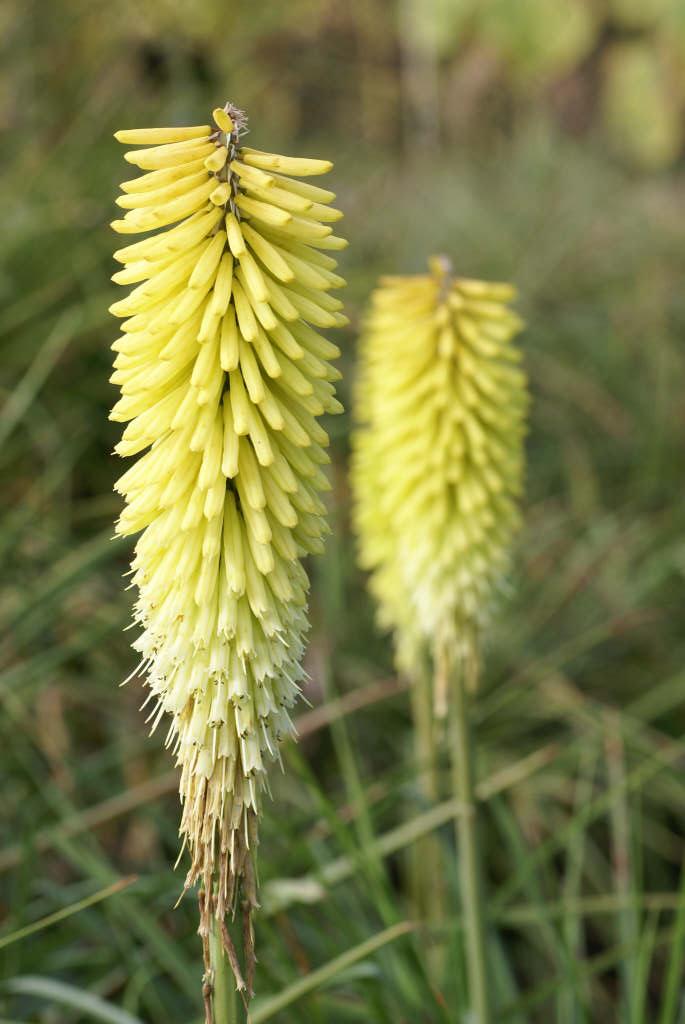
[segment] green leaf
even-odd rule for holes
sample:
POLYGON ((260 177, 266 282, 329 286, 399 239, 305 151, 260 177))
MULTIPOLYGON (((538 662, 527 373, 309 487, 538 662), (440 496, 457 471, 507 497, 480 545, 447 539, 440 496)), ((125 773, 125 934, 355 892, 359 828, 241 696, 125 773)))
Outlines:
POLYGON ((0 936, 0 949, 13 943, 21 940, 63 920, 121 891, 135 882, 137 877, 132 877, 122 879, 86 898, 4 936, 0 936))
POLYGON ((354 964, 386 945, 411 932, 414 926, 409 922, 401 922, 380 932, 349 950, 287 987, 276 995, 255 1001, 251 1015, 251 1024, 260 1024, 271 1019, 274 1015, 305 996, 336 981, 342 973, 354 964))
POLYGON ((91 1019, 109 1024, 142 1024, 141 1020, 112 1005, 94 994, 60 981, 35 975, 29 975, 9 979, 1 985, 9 993, 41 999, 80 1011, 91 1019))

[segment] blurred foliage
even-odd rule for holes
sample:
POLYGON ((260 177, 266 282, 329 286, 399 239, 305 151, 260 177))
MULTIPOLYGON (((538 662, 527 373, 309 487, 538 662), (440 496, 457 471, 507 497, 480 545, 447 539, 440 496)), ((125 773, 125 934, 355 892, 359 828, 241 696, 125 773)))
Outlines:
MULTIPOLYGON (((182 876, 169 870, 177 852, 175 780, 160 738, 144 735, 138 684, 117 685, 135 665, 125 632, 132 597, 122 586, 129 548, 109 540, 119 504, 110 487, 121 469, 109 455, 118 432, 109 423, 113 238, 107 226, 123 164, 110 132, 121 126, 195 121, 227 97, 248 109, 255 146, 330 157, 350 248, 342 260, 350 316, 340 393, 349 409, 356 328, 378 273, 420 270, 429 252, 448 251, 460 273, 517 281, 528 328, 523 339, 534 398, 525 529, 510 592, 491 639, 478 723, 495 996, 501 1021, 677 1023, 682 1003, 685 642, 680 621, 685 560, 681 470, 685 380, 685 182, 681 169, 685 18, 678 0, 490 4, 369 0, 246 4, 29 0, 0 6, 1 231, 0 238, 0 473, 2 484, 0 623, 0 902, 1 936, 84 901, 123 874, 139 872, 138 883, 1 949, 0 1017, 43 1024, 76 1024, 119 1009, 149 1024, 199 1020, 199 950, 192 899, 172 911, 182 876)), ((409 917, 406 846, 421 829, 434 827, 454 868, 449 817, 428 820, 417 789, 406 696, 393 681, 389 643, 377 634, 349 532, 346 474, 348 415, 332 423, 332 534, 324 558, 313 563, 310 713, 275 785, 262 840, 264 911, 258 924, 260 994, 291 992, 278 1021, 452 1022, 464 1006, 463 977, 456 970, 437 995, 426 982, 421 953, 433 936, 403 935, 359 961, 335 958, 409 917), (314 992, 290 988, 324 964, 331 969, 314 992)), ((448 939, 451 962, 462 962, 457 921, 448 939)))
POLYGON ((682 109, 678 101, 678 93, 672 88, 664 48, 637 42, 618 42, 611 47, 606 55, 604 73, 603 113, 616 145, 624 155, 631 156, 645 166, 663 167, 671 164, 677 157, 681 148, 682 109))
POLYGON ((515 83, 522 89, 533 89, 568 74, 589 54, 595 43, 599 27, 599 19, 590 5, 580 0, 551 4, 541 0, 527 0, 514 4, 501 0, 481 5, 476 18, 475 30, 485 44, 493 48, 504 63, 510 66, 516 76, 515 83))
POLYGON ((250 109, 266 104, 283 140, 327 125, 376 145, 399 142, 398 127, 422 116, 402 87, 402 76, 412 74, 402 61, 415 62, 418 76, 434 80, 444 103, 423 114, 436 118, 439 136, 445 144, 475 142, 490 134, 493 110, 504 124, 528 115, 531 105, 545 109, 565 128, 583 134, 602 134, 620 157, 639 166, 668 167, 682 157, 685 138, 685 5, 679 0, 485 0, 351 0, 346 4, 293 0, 284 17, 281 4, 268 0, 256 7, 213 0, 191 5, 169 0, 144 5, 132 0, 64 0, 48 5, 32 0, 22 6, 6 4, 0 13, 3 58, 0 125, 26 124, 27 109, 40 102, 40 116, 58 130, 59 112, 83 104, 92 110, 110 89, 137 90, 145 111, 173 84, 180 97, 170 117, 191 107, 204 88, 239 81, 241 102, 250 109))

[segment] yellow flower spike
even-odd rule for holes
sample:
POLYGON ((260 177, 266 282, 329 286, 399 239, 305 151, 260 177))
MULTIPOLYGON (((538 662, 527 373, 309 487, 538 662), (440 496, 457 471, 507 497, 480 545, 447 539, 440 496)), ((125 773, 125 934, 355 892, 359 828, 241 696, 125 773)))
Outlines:
MULTIPOLYGON (((516 294, 511 286, 456 278, 444 258, 433 258, 426 276, 382 278, 373 296, 361 342, 352 466, 355 524, 359 539, 361 564, 371 572, 370 587, 379 605, 379 622, 394 632, 399 667, 415 677, 425 650, 439 660, 443 651, 459 656, 472 651, 506 571, 511 540, 519 522, 517 500, 521 492, 524 461, 523 444, 528 399, 525 375, 516 365, 520 355, 511 341, 523 324, 506 304, 516 294)), ((438 710, 444 712, 444 694, 437 693, 438 710)))
POLYGON ((113 380, 122 391, 110 417, 127 425, 116 451, 139 459, 115 485, 126 501, 116 531, 123 535, 140 532, 131 569, 138 594, 133 617, 142 630, 135 643, 150 692, 152 729, 168 715, 170 744, 181 769, 182 836, 191 856, 185 887, 200 883, 201 932, 206 953, 212 919, 216 919, 240 989, 251 995, 254 958, 250 918, 257 904, 255 863, 258 820, 269 760, 277 758, 280 741, 294 734, 288 712, 299 695, 305 635, 307 582, 300 559, 321 548, 327 529, 317 492, 329 487, 321 470, 328 438, 315 419, 323 410, 338 411, 331 382, 340 376, 330 362, 340 351, 310 326, 337 325, 339 304, 327 291, 345 283, 334 274, 335 260, 319 252, 322 239, 330 240, 328 204, 335 194, 283 176, 325 173, 331 163, 248 151, 240 144, 247 119, 229 104, 212 112, 216 127, 134 129, 115 133, 119 142, 147 147, 125 153, 126 160, 146 172, 124 183, 118 204, 129 212, 112 226, 121 233, 157 232, 116 252, 123 267, 112 279, 133 289, 111 309, 125 319, 117 342, 113 380), (222 919, 240 904, 244 909, 244 962, 241 967, 222 919), (295 221, 290 234, 279 230, 295 221))

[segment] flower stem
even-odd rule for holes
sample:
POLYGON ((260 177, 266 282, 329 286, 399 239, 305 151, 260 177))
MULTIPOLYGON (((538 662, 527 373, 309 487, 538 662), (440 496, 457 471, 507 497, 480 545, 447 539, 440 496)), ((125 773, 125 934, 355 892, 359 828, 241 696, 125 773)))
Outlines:
POLYGON ((451 669, 452 678, 450 708, 450 743, 454 792, 461 805, 461 813, 457 816, 455 824, 459 855, 461 897, 471 1004, 477 1024, 492 1024, 482 891, 481 862, 477 829, 477 810, 474 792, 474 749, 470 718, 470 697, 475 687, 477 667, 473 646, 467 656, 451 669))
POLYGON ((220 931, 216 919, 212 916, 211 930, 209 937, 209 947, 212 978, 212 1016, 213 1024, 236 1024, 239 1020, 235 985, 223 946, 220 931))
MULTIPOLYGON (((445 875, 440 838, 435 834, 428 834, 412 849, 412 896, 417 918, 425 921, 429 931, 429 940, 426 952, 426 964, 429 981, 439 991, 444 980, 444 942, 440 937, 445 928, 447 904, 444 888, 445 875)), ((411 692, 414 742, 418 787, 427 811, 436 806, 440 799, 440 777, 439 766, 441 745, 438 741, 433 707, 431 679, 426 671, 413 681, 411 692)))

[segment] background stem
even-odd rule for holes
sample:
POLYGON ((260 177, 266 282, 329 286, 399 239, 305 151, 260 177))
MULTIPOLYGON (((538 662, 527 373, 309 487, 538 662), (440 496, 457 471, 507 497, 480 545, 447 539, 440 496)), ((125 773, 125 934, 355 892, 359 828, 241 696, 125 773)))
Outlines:
POLYGON ((477 811, 474 792, 473 751, 470 717, 470 696, 464 669, 468 667, 472 675, 476 675, 475 651, 451 670, 450 731, 454 794, 463 806, 455 824, 459 855, 461 897, 471 1004, 478 1024, 491 1024, 491 1016, 482 892, 481 863, 477 830, 477 811))
MULTIPOLYGON (((437 989, 441 988, 444 978, 445 955, 444 942, 447 902, 444 883, 445 875, 440 835, 436 832, 425 836, 412 850, 412 898, 417 918, 426 922, 430 935, 426 955, 426 964, 430 983, 437 989)), ((440 744, 435 721, 430 674, 426 671, 414 680, 410 690, 414 728, 413 732, 418 788, 426 810, 432 809, 440 800, 440 744)))

